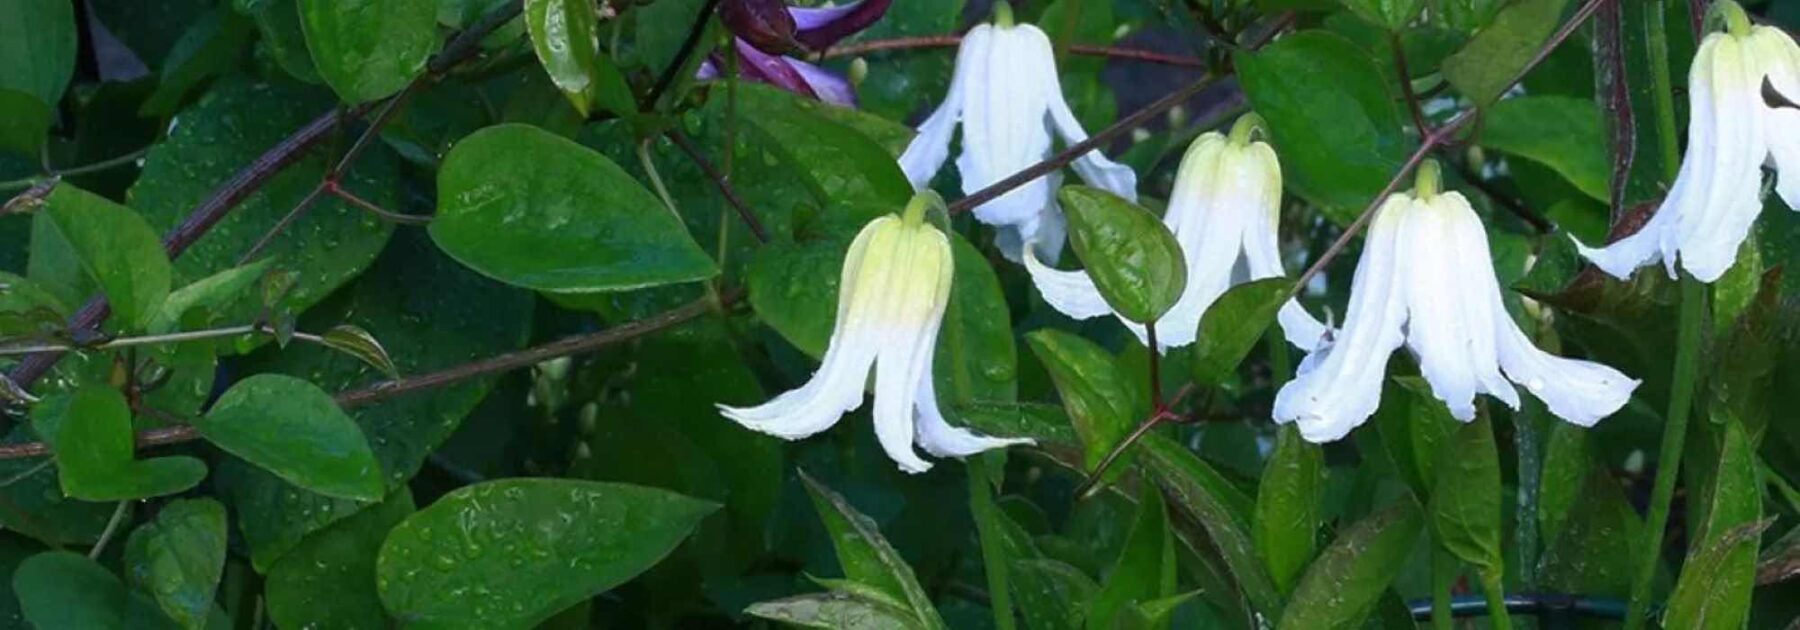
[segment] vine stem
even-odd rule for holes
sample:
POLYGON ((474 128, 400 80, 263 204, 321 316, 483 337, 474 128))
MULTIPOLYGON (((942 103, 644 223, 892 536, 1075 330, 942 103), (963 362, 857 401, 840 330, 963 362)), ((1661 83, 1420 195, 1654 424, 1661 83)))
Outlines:
MULTIPOLYGON (((834 58, 861 55, 874 52, 956 47, 961 43, 961 35, 936 35, 880 39, 835 46, 820 53, 819 58, 834 58)), ((1207 67, 1205 60, 1193 57, 1161 53, 1146 50, 1095 45, 1071 44, 1067 46, 1068 52, 1079 55, 1112 58, 1183 67, 1203 69, 1207 67)))
POLYGON ((25 190, 47 179, 82 175, 102 171, 136 162, 144 157, 152 147, 144 147, 126 154, 92 163, 53 171, 45 175, 0 182, 0 192, 9 192, 15 190, 25 190))
MULTIPOLYGON (((154 335, 120 338, 93 345, 69 344, 44 344, 8 347, 0 344, 0 356, 46 352, 64 352, 80 350, 102 351, 167 343, 176 343, 232 337, 255 334, 275 334, 274 330, 266 324, 257 323, 237 326, 154 335)), ((322 336, 294 331, 292 335, 295 340, 324 344, 322 336)))
POLYGON ((686 134, 677 129, 672 128, 664 133, 680 150, 690 158, 716 186, 726 201, 736 212, 755 238, 760 242, 766 242, 770 239, 767 230, 730 183, 728 178, 705 157, 686 134))
POLYGON ((1661 558, 1662 546, 1685 441, 1695 386, 1701 332, 1706 312, 1706 285, 1683 272, 1680 284, 1681 299, 1674 370, 1666 422, 1659 451, 1656 473, 1644 532, 1640 540, 1641 547, 1632 580, 1631 596, 1625 626, 1626 630, 1635 630, 1644 627, 1652 593, 1653 579, 1661 558))

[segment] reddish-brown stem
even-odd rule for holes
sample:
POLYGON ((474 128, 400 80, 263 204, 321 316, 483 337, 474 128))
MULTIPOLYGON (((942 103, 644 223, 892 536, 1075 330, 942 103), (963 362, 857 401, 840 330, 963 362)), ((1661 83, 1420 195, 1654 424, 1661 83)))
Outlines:
POLYGON ((732 186, 727 177, 716 168, 700 151, 686 134, 677 129, 672 128, 666 132, 667 137, 685 154, 691 159, 716 186, 729 205, 734 209, 756 239, 760 242, 768 242, 769 235, 765 227, 732 186))
POLYGON ((380 218, 391 223, 406 225, 422 225, 429 224, 433 218, 429 216, 413 215, 405 214, 389 211, 352 193, 343 187, 340 182, 333 180, 327 180, 320 185, 325 191, 353 206, 375 215, 380 218))
POLYGON ((1075 491, 1074 496, 1084 498, 1089 496, 1107 470, 1122 456, 1124 452, 1155 428, 1163 423, 1180 421, 1180 417, 1171 411, 1190 395, 1194 388, 1193 384, 1189 383, 1179 390, 1173 400, 1166 406, 1159 404, 1154 408, 1149 417, 1139 424, 1137 428, 1123 439, 1098 462, 1091 473, 1075 491))
MULTIPOLYGON (((835 46, 820 53, 820 58, 831 58, 862 55, 875 52, 954 47, 960 44, 961 35, 946 35, 905 37, 865 41, 835 46)), ((1069 53, 1192 68, 1206 68, 1204 59, 1145 50, 1094 45, 1072 44, 1068 46, 1069 53)))
POLYGON ((1390 44, 1394 54, 1394 63, 1402 93, 1419 134, 1423 137, 1430 133, 1430 128, 1423 113, 1420 101, 1413 88, 1401 38, 1398 33, 1392 33, 1390 37, 1390 44))

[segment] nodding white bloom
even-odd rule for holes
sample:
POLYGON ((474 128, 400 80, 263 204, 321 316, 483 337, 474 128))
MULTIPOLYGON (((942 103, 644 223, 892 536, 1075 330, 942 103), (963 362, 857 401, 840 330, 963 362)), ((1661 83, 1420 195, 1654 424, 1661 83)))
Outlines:
POLYGON ((931 372, 936 340, 950 294, 953 266, 950 240, 923 218, 929 205, 943 203, 936 194, 926 190, 911 200, 903 217, 888 215, 871 221, 852 242, 842 268, 836 322, 820 367, 807 383, 754 408, 718 407, 723 415, 753 430, 791 440, 804 438, 830 428, 845 414, 862 406, 865 384, 873 367, 875 374, 873 415, 877 439, 891 458, 907 473, 922 473, 932 466, 913 451, 914 442, 938 457, 958 457, 1032 440, 983 437, 948 424, 938 408, 931 372))
MULTIPOLYGON (((1272 147, 1251 137, 1261 128, 1261 118, 1247 113, 1234 125, 1230 137, 1214 132, 1202 135, 1191 144, 1181 161, 1164 221, 1181 246, 1187 269, 1187 285, 1178 300, 1155 324, 1156 341, 1160 351, 1193 343, 1202 315, 1219 296, 1236 283, 1283 276, 1277 234, 1282 185, 1280 167, 1272 147)), ((1027 251, 1025 265, 1041 294, 1052 307, 1075 319, 1086 319, 1114 313, 1085 272, 1054 270, 1027 251)), ((1288 341, 1309 352, 1325 336, 1326 328, 1291 300, 1278 313, 1288 341)), ((1149 343, 1144 325, 1119 318, 1143 343, 1149 343)))
POLYGON ((1800 98, 1800 47, 1780 28, 1752 25, 1737 4, 1724 0, 1714 4, 1715 15, 1730 24, 1728 32, 1716 32, 1704 37, 1689 72, 1690 122, 1687 151, 1674 184, 1653 217, 1636 233, 1602 248, 1580 247, 1581 254, 1611 276, 1627 279, 1636 268, 1661 260, 1673 278, 1678 255, 1682 267, 1698 280, 1711 283, 1729 269, 1761 208, 1762 165, 1769 161, 1779 172, 1778 193, 1791 208, 1800 208, 1800 110, 1766 106, 1762 93, 1765 76, 1780 93, 1800 98))
POLYGON ((1467 201, 1457 192, 1437 193, 1437 165, 1429 161, 1422 165, 1416 192, 1391 194, 1377 211, 1355 273, 1344 326, 1332 344, 1308 357, 1298 376, 1279 391, 1273 410, 1276 422, 1296 422, 1303 436, 1314 443, 1340 439, 1377 410, 1389 356, 1404 343, 1413 353, 1433 392, 1459 421, 1475 418, 1474 395, 1489 393, 1516 410, 1520 404, 1514 382, 1545 402, 1551 413, 1577 425, 1590 426, 1624 406, 1638 382, 1600 363, 1556 357, 1535 347, 1505 311, 1483 225, 1467 201))
MULTIPOLYGON (((1052 129, 1069 145, 1085 141, 1088 136, 1063 98, 1051 44, 1043 32, 1030 24, 1013 24, 1006 2, 996 3, 997 24, 979 24, 962 37, 949 90, 939 107, 918 127, 917 134, 898 161, 915 188, 925 189, 948 157, 951 135, 960 120, 962 131, 962 153, 955 162, 965 193, 973 193, 1051 156, 1052 129)), ((1024 245, 1035 242, 1039 255, 1052 262, 1059 256, 1066 234, 1066 221, 1053 196, 1061 177, 1058 173, 1036 179, 974 209, 976 219, 998 228, 997 243, 1002 254, 1017 263, 1024 245)), ((1096 149, 1075 160, 1072 166, 1085 182, 1131 200, 1136 200, 1136 175, 1130 168, 1110 161, 1096 149)))

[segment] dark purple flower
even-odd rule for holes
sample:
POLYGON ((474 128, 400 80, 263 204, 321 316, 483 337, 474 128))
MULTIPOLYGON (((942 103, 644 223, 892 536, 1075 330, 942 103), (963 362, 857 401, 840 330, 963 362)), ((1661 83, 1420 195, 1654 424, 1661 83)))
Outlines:
MULTIPOLYGON (((782 33, 784 20, 766 18, 766 9, 745 1, 726 18, 735 35, 734 45, 738 54, 740 76, 837 105, 852 107, 856 105, 854 90, 845 78, 818 66, 793 57, 765 52, 770 49, 779 50, 796 43, 812 51, 822 51, 842 40, 869 27, 884 15, 893 0, 862 0, 842 6, 819 8, 785 7, 795 26, 790 37, 782 33)), ((699 77, 705 79, 718 78, 724 65, 722 59, 715 55, 700 68, 699 77)))

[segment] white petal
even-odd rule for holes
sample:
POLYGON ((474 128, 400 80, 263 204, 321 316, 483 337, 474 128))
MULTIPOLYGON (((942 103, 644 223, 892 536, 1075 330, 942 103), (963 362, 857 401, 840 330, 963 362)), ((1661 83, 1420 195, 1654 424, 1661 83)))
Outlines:
MULTIPOLYGON (((1400 269, 1406 288, 1408 317, 1407 346, 1417 357, 1421 374, 1430 385, 1434 395, 1447 405, 1453 417, 1466 422, 1475 418, 1474 397, 1477 387, 1476 378, 1469 354, 1473 333, 1461 304, 1459 283, 1473 281, 1465 275, 1475 272, 1460 265, 1455 233, 1448 214, 1437 207, 1439 199, 1419 201, 1401 224, 1399 237, 1401 257, 1407 263, 1400 269)), ((1491 338, 1490 328, 1481 331, 1481 336, 1491 338)))
MULTIPOLYGON (((1072 165, 1083 181, 1092 186, 1104 189, 1133 202, 1137 202, 1137 175, 1130 167, 1110 161, 1100 150, 1094 149, 1077 158, 1072 165)), ((1087 140, 1088 136, 1064 98, 1053 64, 1042 82, 1051 123, 1067 145, 1073 145, 1087 140)), ((1031 45, 1042 52, 1037 54, 1053 56, 1052 47, 1047 37, 1038 28, 1025 25, 1020 27, 1031 39, 1031 45)))
MULTIPOLYGON (((983 25, 975 29, 987 31, 986 46, 968 46, 967 81, 962 97, 963 151, 957 160, 964 193, 973 193, 1037 162, 1050 152, 1050 136, 1043 122, 1046 105, 1041 82, 1046 74, 1054 73, 1054 57, 1038 54, 1022 31, 1028 27, 999 28, 983 25)), ((1044 178, 1038 178, 975 209, 977 219, 992 225, 1014 224, 1039 217, 1052 193, 1044 178)), ((959 73, 965 63, 959 58, 959 73)))
MULTIPOLYGON (((1772 108, 1764 107, 1766 137, 1770 146, 1772 160, 1778 172, 1777 192, 1791 209, 1800 209, 1800 111, 1792 108, 1772 108)), ((1800 100, 1800 48, 1782 29, 1766 26, 1757 26, 1754 30, 1757 50, 1764 69, 1776 90, 1791 100, 1800 100)))
MULTIPOLYGON (((1581 256, 1609 275, 1622 280, 1628 280, 1635 270, 1642 266, 1662 260, 1671 267, 1670 276, 1674 277, 1672 257, 1664 258, 1662 242, 1670 236, 1676 210, 1666 201, 1638 232, 1602 247, 1591 247, 1582 243, 1571 234, 1569 237, 1576 247, 1581 256)), ((1681 190, 1681 184, 1679 179, 1669 198, 1674 198, 1675 192, 1681 190)))
POLYGON ((1112 309, 1105 301, 1089 276, 1084 271, 1065 271, 1052 268, 1039 261, 1034 252, 1027 251, 1024 260, 1024 265, 1043 299, 1054 309, 1074 319, 1081 320, 1112 314, 1112 309))
POLYGON ((892 323, 884 329, 876 365, 873 417, 877 439, 892 460, 906 473, 922 473, 932 465, 921 459, 913 449, 915 410, 918 400, 920 379, 929 378, 936 339, 947 303, 953 269, 948 241, 937 231, 921 232, 911 230, 892 262, 897 280, 885 296, 884 318, 892 323))
POLYGON ((1398 274, 1397 224, 1404 214, 1412 211, 1410 196, 1395 193, 1383 204, 1371 227, 1354 278, 1343 332, 1337 336, 1325 357, 1284 386, 1277 395, 1273 417, 1279 422, 1296 422, 1307 441, 1320 442, 1337 440, 1365 421, 1378 407, 1388 359, 1403 341, 1402 327, 1406 319, 1406 293, 1398 274))
MULTIPOLYGON (((1067 237, 1067 218, 1053 194, 1047 201, 1036 230, 1030 240, 1031 246, 1039 260, 1053 265, 1060 259, 1067 237)), ((1053 192, 1060 187, 1061 174, 1052 174, 1049 178, 1049 190, 1053 192)))
POLYGON ((956 63, 949 88, 938 108, 917 128, 917 133, 898 159, 901 168, 915 189, 925 189, 947 158, 952 134, 961 117, 962 103, 973 66, 970 60, 978 54, 972 50, 986 50, 989 27, 983 25, 969 31, 959 46, 956 63))
POLYGON ((1507 376, 1546 403, 1551 413, 1574 424, 1587 427, 1614 413, 1629 401, 1631 393, 1640 382, 1600 363, 1558 357, 1539 350, 1512 321, 1506 320, 1498 325, 1500 362, 1507 376))
MULTIPOLYGON (((1260 190, 1260 198, 1250 204, 1257 210, 1247 221, 1243 237, 1243 249, 1251 280, 1285 276, 1279 251, 1278 227, 1281 196, 1281 178, 1279 164, 1273 151, 1266 143, 1254 142, 1243 151, 1246 167, 1255 169, 1251 176, 1259 176, 1264 183, 1260 190)), ((1278 312, 1278 323, 1282 326, 1287 342, 1309 353, 1329 334, 1328 328, 1311 315, 1295 301, 1291 300, 1278 312)))
MULTIPOLYGON (((1699 280, 1712 283, 1729 268, 1760 209, 1761 168, 1768 151, 1763 131, 1760 65, 1752 57, 1755 52, 1743 39, 1730 37, 1720 42, 1712 59, 1712 111, 1695 110, 1692 126, 1713 126, 1716 131, 1711 156, 1700 156, 1715 166, 1699 211, 1678 212, 1676 227, 1682 266, 1699 280)), ((1696 159, 1691 146, 1689 160, 1696 159)))
POLYGON ((1459 292, 1448 298, 1461 309, 1469 345, 1464 350, 1479 393, 1486 393, 1496 397, 1516 411, 1520 403, 1516 390, 1500 373, 1495 327, 1503 325, 1512 326, 1511 316, 1506 309, 1493 265, 1491 251, 1484 226, 1464 196, 1453 191, 1439 196, 1437 208, 1449 219, 1451 230, 1450 239, 1456 259, 1444 264, 1460 270, 1461 281, 1454 285, 1459 292))
POLYGON ((963 457, 988 450, 1016 445, 1027 445, 1036 444, 1031 438, 999 438, 979 435, 967 430, 948 424, 937 405, 935 389, 929 371, 920 382, 917 406, 918 420, 916 442, 929 453, 937 457, 963 457))
POLYGON ((1235 159, 1235 154, 1222 134, 1210 133, 1199 137, 1185 153, 1179 168, 1164 219, 1181 248, 1186 270, 1186 285, 1176 302, 1157 322, 1159 350, 1191 344, 1195 339, 1203 313, 1231 284, 1233 270, 1242 254, 1243 233, 1260 203, 1261 183, 1247 176, 1235 159))

